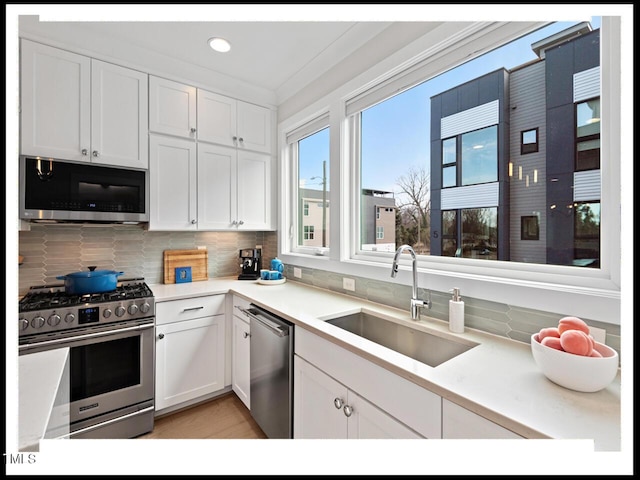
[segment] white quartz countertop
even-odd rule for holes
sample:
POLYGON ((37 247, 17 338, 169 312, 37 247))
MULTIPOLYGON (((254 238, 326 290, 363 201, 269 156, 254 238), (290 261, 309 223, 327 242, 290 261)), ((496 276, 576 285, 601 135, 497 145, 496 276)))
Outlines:
POLYGON ((30 451, 37 450, 39 442, 45 435, 53 409, 54 403, 64 371, 69 352, 69 348, 60 348, 42 352, 26 354, 19 357, 19 410, 18 414, 19 424, 19 451, 30 451))
POLYGON ((594 448, 598 451, 619 451, 621 447, 621 414, 620 373, 606 389, 593 393, 577 392, 558 386, 546 378, 537 367, 531 354, 530 345, 468 328, 461 334, 450 333, 446 322, 423 315, 421 321, 410 321, 409 307, 404 311, 342 294, 289 281, 280 285, 262 285, 255 281, 238 280, 234 278, 217 278, 206 281, 181 284, 150 284, 156 303, 198 296, 233 293, 261 306, 301 327, 309 330, 490 420, 527 438, 594 439, 594 448), (324 321, 342 314, 356 312, 362 309, 373 311, 433 334, 479 344, 477 346, 434 368, 343 330, 324 321))

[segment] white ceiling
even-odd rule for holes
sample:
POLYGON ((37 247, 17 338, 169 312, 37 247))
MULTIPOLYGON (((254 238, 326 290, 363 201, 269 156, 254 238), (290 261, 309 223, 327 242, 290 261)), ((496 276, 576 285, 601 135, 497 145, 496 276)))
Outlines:
POLYGON ((87 25, 94 31, 99 30, 110 35, 114 35, 135 45, 206 68, 273 91, 281 90, 293 79, 304 76, 305 71, 318 71, 330 68, 387 27, 389 23, 381 22, 357 23, 353 22, 137 22, 133 23, 93 22, 87 25), (223 53, 214 52, 208 45, 207 40, 214 36, 224 37, 232 44, 231 52, 223 53))
POLYGON ((156 58, 164 58, 170 63, 195 65, 201 68, 273 93, 278 103, 283 101, 313 81, 388 28, 393 22, 321 21, 223 21, 219 22, 187 21, 41 21, 37 15, 20 17, 20 34, 27 34, 36 39, 54 40, 62 45, 70 44, 105 55, 121 55, 129 50, 153 52, 156 58), (227 53, 214 52, 208 45, 208 39, 214 36, 225 37, 231 44, 231 51, 227 53))

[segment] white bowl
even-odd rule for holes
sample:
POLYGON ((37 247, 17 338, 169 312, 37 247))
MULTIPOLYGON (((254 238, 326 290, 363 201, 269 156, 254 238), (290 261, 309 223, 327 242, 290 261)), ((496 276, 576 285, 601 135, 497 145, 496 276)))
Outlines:
POLYGON ((594 347, 603 357, 590 357, 569 353, 540 344, 537 333, 531 336, 531 347, 534 360, 544 375, 553 382, 568 389, 583 392, 594 392, 604 389, 615 379, 619 365, 619 356, 615 350, 603 344, 596 342, 594 347))

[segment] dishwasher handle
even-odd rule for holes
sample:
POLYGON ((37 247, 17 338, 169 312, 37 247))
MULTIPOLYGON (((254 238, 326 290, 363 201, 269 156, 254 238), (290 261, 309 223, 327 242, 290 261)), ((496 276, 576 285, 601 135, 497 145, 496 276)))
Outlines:
POLYGON ((248 316, 257 322, 264 326, 274 334, 280 337, 284 337, 289 335, 289 327, 281 325, 272 319, 263 312, 254 307, 247 309, 242 309, 248 316))

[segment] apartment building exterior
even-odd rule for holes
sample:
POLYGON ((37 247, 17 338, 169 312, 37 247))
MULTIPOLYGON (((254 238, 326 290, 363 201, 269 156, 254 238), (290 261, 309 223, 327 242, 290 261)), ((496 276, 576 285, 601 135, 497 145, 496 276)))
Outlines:
POLYGON ((516 68, 496 70, 431 97, 431 254, 561 265, 599 266, 600 238, 600 57, 599 30, 591 30, 589 23, 582 23, 533 44, 532 49, 539 58, 516 68))

